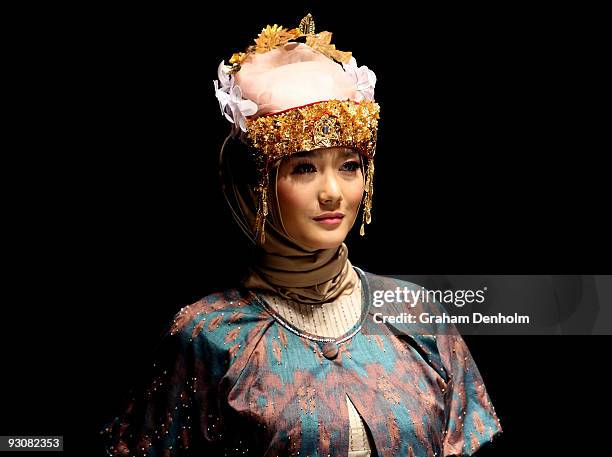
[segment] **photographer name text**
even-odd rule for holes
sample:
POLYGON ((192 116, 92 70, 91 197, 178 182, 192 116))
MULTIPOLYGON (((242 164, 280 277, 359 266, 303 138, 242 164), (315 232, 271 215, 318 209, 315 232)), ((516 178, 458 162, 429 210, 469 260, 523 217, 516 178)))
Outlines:
POLYGON ((378 323, 405 324, 415 324, 419 323, 426 324, 530 324, 530 317, 527 315, 520 315, 516 313, 510 315, 506 315, 499 313, 496 315, 487 315, 475 312, 470 315, 450 315, 445 313, 441 314, 420 313, 418 314, 402 313, 394 315, 386 315, 382 313, 374 313, 373 318, 374 322, 378 323))

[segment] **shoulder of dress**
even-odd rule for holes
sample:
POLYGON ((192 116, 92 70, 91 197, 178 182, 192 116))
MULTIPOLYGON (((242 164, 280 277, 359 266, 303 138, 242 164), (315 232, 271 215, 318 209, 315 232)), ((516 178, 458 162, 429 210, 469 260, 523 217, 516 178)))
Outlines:
POLYGON ((257 301, 247 289, 239 288, 232 288, 226 290, 212 293, 180 309, 175 315, 170 330, 170 334, 183 333, 189 333, 193 337, 205 330, 209 332, 215 330, 222 325, 236 327, 253 325, 262 321, 269 321, 273 318, 257 301))
MULTIPOLYGON (((437 341, 437 333, 430 328, 423 328, 415 324, 410 324, 399 322, 392 322, 388 321, 384 324, 391 329, 391 334, 395 338, 399 338, 406 341, 423 356, 423 358, 443 379, 447 380, 447 373, 442 362, 441 356, 437 341)), ((394 291, 398 288, 403 292, 405 290, 419 292, 424 288, 416 283, 389 276, 385 276, 364 272, 370 288, 371 293, 377 290, 394 291)), ((402 302, 401 299, 394 298, 391 302, 386 303, 387 314, 398 314, 405 311, 406 303, 402 302)), ((436 309, 438 312, 436 303, 428 302, 424 304, 420 298, 416 309, 436 309)), ((411 314, 419 313, 413 310, 411 314)), ((371 314, 375 311, 370 311, 371 314)))

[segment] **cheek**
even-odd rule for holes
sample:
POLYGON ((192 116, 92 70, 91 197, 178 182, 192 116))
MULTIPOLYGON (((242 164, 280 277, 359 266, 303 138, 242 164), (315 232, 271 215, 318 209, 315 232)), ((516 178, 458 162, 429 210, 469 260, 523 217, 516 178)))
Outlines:
POLYGON ((348 205, 356 209, 360 202, 363 196, 364 190, 364 183, 360 180, 355 180, 355 182, 350 184, 345 190, 345 194, 347 201, 348 205))
POLYGON ((301 213, 308 209, 311 203, 308 197, 308 189, 303 186, 299 186, 284 179, 279 179, 277 186, 278 200, 283 218, 289 218, 294 215, 301 213))

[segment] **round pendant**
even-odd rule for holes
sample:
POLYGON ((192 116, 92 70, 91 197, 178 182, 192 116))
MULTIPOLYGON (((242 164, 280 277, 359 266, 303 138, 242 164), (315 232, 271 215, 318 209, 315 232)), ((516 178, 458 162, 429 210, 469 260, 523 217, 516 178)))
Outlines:
POLYGON ((333 342, 325 342, 322 349, 323 354, 327 359, 331 360, 336 358, 338 354, 339 350, 338 345, 337 343, 332 341, 333 342))

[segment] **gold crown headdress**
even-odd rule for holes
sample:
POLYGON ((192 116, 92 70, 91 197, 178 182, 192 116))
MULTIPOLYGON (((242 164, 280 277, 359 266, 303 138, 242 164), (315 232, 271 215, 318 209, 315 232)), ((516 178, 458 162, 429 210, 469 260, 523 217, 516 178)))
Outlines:
MULTIPOLYGON (((365 66, 359 67, 351 53, 337 50, 331 42, 331 33, 326 31, 315 34, 315 23, 310 13, 302 19, 298 28, 286 29, 275 24, 264 28, 255 40, 255 44, 248 47, 244 52, 234 53, 229 61, 230 67, 221 62, 218 69, 219 80, 214 82, 215 92, 220 104, 221 112, 233 124, 232 135, 240 134, 240 139, 249 145, 257 164, 258 180, 257 186, 258 204, 254 230, 256 238, 262 245, 265 241, 265 221, 268 214, 268 191, 270 166, 278 160, 300 151, 325 147, 342 146, 355 149, 368 159, 366 175, 364 206, 360 234, 364 236, 364 226, 371 222, 374 162, 380 106, 374 101, 375 74, 365 66), (239 72, 260 54, 294 49, 291 43, 300 43, 297 39, 304 39, 304 44, 314 51, 313 58, 322 60, 321 65, 329 65, 329 58, 336 63, 322 71, 329 71, 342 80, 339 90, 324 93, 326 99, 320 100, 321 94, 314 94, 315 101, 308 103, 296 103, 295 98, 288 97, 289 101, 272 106, 257 103, 249 98, 247 83, 247 98, 243 98, 243 91, 235 79, 240 78, 239 72)), ((259 101, 259 93, 253 93, 252 97, 259 101)), ((270 90, 266 87, 268 99, 270 90)), ((260 77, 258 72, 254 77, 260 77)))

